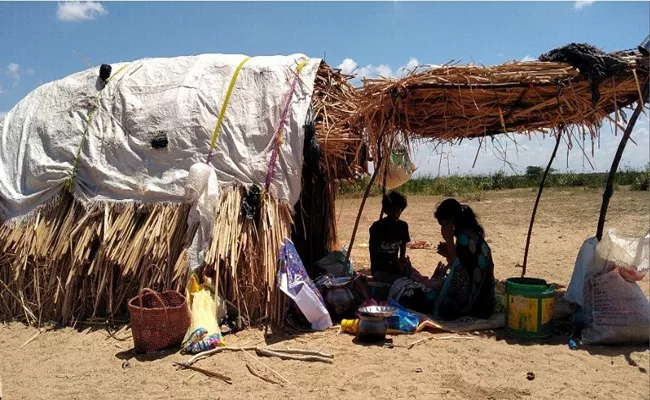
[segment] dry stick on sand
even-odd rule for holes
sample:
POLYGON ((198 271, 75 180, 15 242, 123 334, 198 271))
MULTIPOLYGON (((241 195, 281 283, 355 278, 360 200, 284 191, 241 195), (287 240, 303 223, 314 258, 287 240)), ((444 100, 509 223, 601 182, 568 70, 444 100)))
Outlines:
POLYGON ((200 360, 221 352, 230 351, 241 351, 243 352, 254 351, 261 355, 272 357, 277 357, 285 359, 290 359, 304 361, 318 361, 328 363, 332 363, 333 355, 326 353, 311 350, 293 349, 278 349, 262 348, 255 346, 251 346, 249 347, 218 347, 214 349, 197 354, 182 364, 188 366, 192 365, 200 360), (301 357, 314 358, 312 359, 306 359, 301 357))
POLYGON ((299 355, 285 354, 279 351, 275 351, 268 349, 261 349, 256 349, 256 353, 261 356, 273 357, 277 357, 283 360, 292 360, 314 362, 320 362, 332 364, 334 360, 331 358, 327 358, 319 356, 307 355, 299 355))
POLYGON ((247 368, 251 374, 267 382, 283 386, 283 383, 272 379, 268 377, 263 375, 257 371, 247 362, 246 365, 247 368))
POLYGON ((26 346, 28 344, 34 340, 44 331, 43 329, 39 329, 39 331, 33 335, 24 343, 19 347, 22 348, 26 346))
POLYGON ((434 339, 437 340, 442 340, 463 339, 474 339, 474 337, 472 336, 444 336, 440 337, 434 336, 430 336, 430 337, 418 340, 409 344, 405 346, 404 347, 409 350, 415 346, 434 339))
POLYGON ((210 377, 217 378, 223 381, 228 384, 232 384, 232 379, 229 377, 220 373, 189 365, 185 365, 181 363, 173 363, 180 369, 189 369, 203 374, 210 377))
POLYGON ((260 360, 254 357, 248 352, 244 350, 242 350, 246 355, 255 361, 259 363, 274 374, 288 385, 291 386, 291 383, 285 378, 280 374, 269 366, 264 363, 260 360))

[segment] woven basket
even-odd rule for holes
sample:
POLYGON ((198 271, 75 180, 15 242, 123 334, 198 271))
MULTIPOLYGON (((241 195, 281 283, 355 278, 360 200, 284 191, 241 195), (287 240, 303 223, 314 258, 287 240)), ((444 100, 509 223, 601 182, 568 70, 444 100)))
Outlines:
POLYGON ((145 287, 139 294, 128 302, 128 306, 135 349, 137 353, 142 353, 158 351, 173 347, 179 347, 190 324, 190 314, 186 299, 183 295, 176 291, 167 291, 159 293, 145 287))

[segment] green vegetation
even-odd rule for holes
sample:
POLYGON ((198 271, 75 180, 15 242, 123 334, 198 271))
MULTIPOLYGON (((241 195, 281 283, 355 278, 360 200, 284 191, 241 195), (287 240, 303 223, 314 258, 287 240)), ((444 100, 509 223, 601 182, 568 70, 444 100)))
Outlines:
MULTIPOLYGON (((539 187, 544 171, 543 167, 529 166, 523 175, 507 175, 502 172, 491 175, 477 175, 434 177, 420 177, 412 179, 399 188, 400 193, 407 195, 437 195, 463 197, 469 200, 480 200, 483 192, 493 190, 532 188, 539 187)), ((559 173, 552 169, 547 178, 545 187, 573 187, 604 188, 607 178, 607 173, 559 173)), ((650 165, 643 171, 637 171, 627 168, 616 173, 615 186, 630 186, 631 190, 647 191, 650 173, 650 165)), ((354 183, 342 183, 339 189, 339 194, 343 196, 355 197, 363 194, 369 179, 368 177, 354 183)), ((378 195, 382 192, 379 185, 374 186, 371 195, 378 195)))

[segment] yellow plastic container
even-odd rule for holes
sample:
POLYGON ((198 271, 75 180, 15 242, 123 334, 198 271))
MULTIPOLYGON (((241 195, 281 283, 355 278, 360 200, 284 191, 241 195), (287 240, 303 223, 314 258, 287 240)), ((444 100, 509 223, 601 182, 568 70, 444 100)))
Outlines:
POLYGON ((554 306, 554 289, 552 285, 548 285, 545 280, 530 278, 511 278, 506 280, 506 336, 519 339, 542 340, 549 339, 553 333, 552 325, 554 306))
POLYGON ((340 328, 339 333, 347 333, 351 334, 356 335, 356 332, 359 321, 359 319, 343 319, 340 324, 340 328))

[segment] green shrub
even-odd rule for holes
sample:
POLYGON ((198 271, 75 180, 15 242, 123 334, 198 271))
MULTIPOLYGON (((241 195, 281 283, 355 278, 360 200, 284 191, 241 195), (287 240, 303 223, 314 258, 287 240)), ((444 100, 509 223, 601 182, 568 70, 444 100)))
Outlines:
MULTIPOLYGON (((534 191, 538 187, 544 170, 540 167, 529 166, 523 175, 507 175, 502 171, 489 175, 457 175, 442 177, 422 176, 412 179, 397 189, 401 193, 408 195, 435 195, 449 197, 463 197, 481 199, 485 191, 512 189, 532 188, 534 191)), ((608 173, 561 173, 551 170, 546 180, 545 187, 581 187, 595 189, 604 188, 608 173)), ((650 164, 645 171, 634 170, 628 167, 618 172, 615 177, 615 186, 631 186, 632 190, 648 190, 648 184, 650 169, 650 164)), ((367 176, 356 182, 343 182, 339 187, 339 194, 343 196, 362 196, 370 177, 367 176)), ((379 183, 372 188, 371 195, 376 196, 381 194, 381 187, 379 183)))

